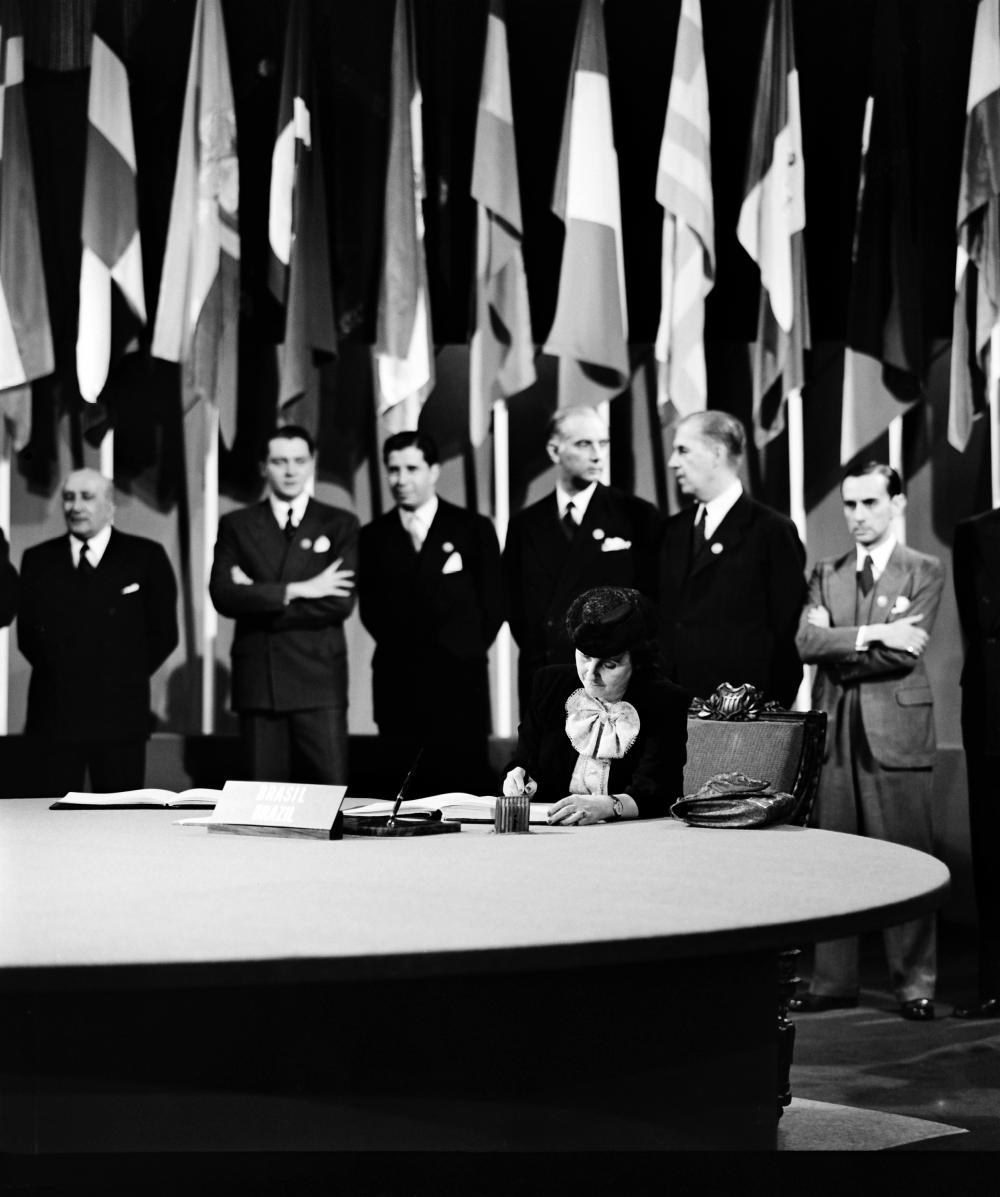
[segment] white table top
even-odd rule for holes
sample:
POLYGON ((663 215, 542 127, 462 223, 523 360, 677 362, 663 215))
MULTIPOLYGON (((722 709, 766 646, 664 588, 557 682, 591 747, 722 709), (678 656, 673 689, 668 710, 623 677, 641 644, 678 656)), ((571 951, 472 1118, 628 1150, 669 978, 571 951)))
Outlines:
POLYGON ((174 825, 186 812, 157 810, 49 810, 47 800, 0 800, 0 987, 198 983, 392 976, 695 956, 785 947, 897 923, 941 906, 948 890, 948 869, 929 855, 879 841, 794 827, 741 831, 691 828, 670 819, 573 829, 540 828, 525 836, 496 836, 487 828, 465 826, 460 834, 396 840, 357 838, 333 841, 219 835, 174 825))

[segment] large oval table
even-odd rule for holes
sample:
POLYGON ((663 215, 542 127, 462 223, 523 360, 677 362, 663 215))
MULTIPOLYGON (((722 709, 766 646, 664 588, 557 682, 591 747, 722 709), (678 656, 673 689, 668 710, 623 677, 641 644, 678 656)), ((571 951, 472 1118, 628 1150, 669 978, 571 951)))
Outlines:
POLYGON ((437 837, 327 841, 217 835, 176 825, 177 811, 52 811, 39 799, 0 802, 0 980, 6 1041, 2 1148, 19 1151, 223 1149, 491 1149, 766 1148, 775 1145, 775 954, 779 949, 889 925, 938 908, 948 891, 948 869, 929 856, 883 842, 799 828, 740 831, 694 829, 669 820, 497 836, 480 826, 437 837))

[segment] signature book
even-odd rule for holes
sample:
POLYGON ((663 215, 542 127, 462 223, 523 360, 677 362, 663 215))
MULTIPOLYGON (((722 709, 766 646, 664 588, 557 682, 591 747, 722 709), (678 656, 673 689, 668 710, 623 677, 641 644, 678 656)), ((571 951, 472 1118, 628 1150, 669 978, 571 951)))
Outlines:
MULTIPOLYGON (((440 812, 442 820, 476 823, 494 823, 496 796, 479 796, 467 793, 454 792, 404 800, 398 813, 403 816, 416 812, 440 812)), ((349 799, 344 808, 345 818, 387 815, 392 813, 394 803, 390 801, 376 801, 354 806, 349 799)), ((547 824, 548 803, 530 803, 530 824, 547 824)))
POLYGON ((119 809, 172 808, 213 809, 221 796, 222 790, 203 787, 194 787, 178 793, 158 788, 143 788, 119 792, 103 793, 69 792, 62 798, 51 804, 49 809, 115 808, 119 809))

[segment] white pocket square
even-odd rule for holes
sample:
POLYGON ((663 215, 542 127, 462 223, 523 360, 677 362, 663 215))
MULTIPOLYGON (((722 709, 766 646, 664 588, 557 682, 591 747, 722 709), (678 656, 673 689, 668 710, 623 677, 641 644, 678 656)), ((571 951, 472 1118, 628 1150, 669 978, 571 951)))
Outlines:
POLYGON ((631 548, 632 541, 617 537, 606 537, 601 543, 601 552, 609 552, 625 550, 631 548))
POLYGON ((324 553, 330 550, 331 543, 328 537, 324 534, 321 534, 315 541, 312 547, 315 553, 324 553))
POLYGON ((461 555, 458 551, 453 551, 446 560, 441 570, 442 574, 449 574, 462 571, 463 567, 463 563, 461 555))
POLYGON ((138 592, 140 588, 139 583, 133 583, 122 588, 121 593, 122 595, 126 595, 138 592))

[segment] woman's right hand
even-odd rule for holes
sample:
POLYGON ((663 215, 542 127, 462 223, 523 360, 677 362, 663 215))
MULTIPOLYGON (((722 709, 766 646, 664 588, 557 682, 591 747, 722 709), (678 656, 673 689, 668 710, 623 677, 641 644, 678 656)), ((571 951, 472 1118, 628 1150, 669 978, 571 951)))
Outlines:
POLYGON ((537 792, 537 783, 527 776, 523 767, 517 766, 508 772, 504 779, 502 788, 503 796, 513 797, 525 794, 530 798, 537 792))

